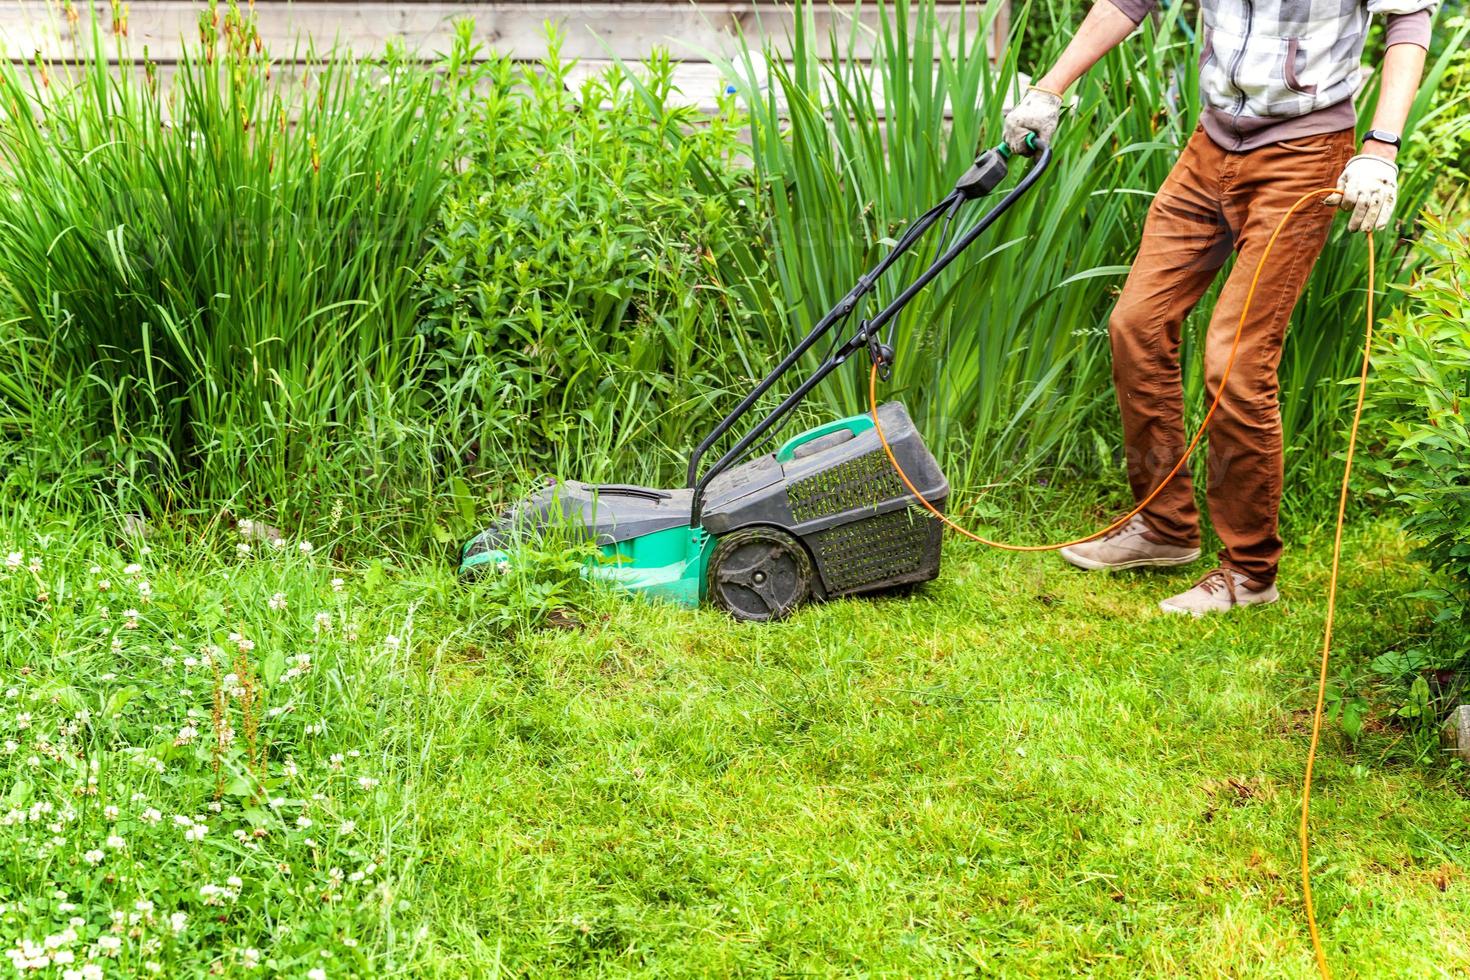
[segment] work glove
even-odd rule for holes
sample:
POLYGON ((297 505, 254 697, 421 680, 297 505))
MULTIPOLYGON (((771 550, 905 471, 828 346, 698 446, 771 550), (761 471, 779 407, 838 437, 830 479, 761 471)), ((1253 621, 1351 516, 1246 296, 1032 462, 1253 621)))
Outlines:
POLYGON ((1032 86, 1004 118, 1003 139, 1013 152, 1030 155, 1024 141, 1029 134, 1034 133, 1042 141, 1050 143, 1058 126, 1062 97, 1056 93, 1032 86))
POLYGON ((1360 154, 1349 160, 1337 182, 1337 192, 1326 198, 1325 203, 1352 212, 1349 222, 1349 232, 1379 231, 1388 226, 1396 201, 1398 169, 1394 162, 1379 156, 1360 154))

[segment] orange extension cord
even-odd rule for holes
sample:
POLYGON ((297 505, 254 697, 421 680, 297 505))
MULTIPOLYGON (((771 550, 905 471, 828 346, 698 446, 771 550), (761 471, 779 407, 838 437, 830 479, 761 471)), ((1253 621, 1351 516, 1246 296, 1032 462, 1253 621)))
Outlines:
MULTIPOLYGON (((1318 971, 1323 978, 1331 977, 1317 926, 1311 888, 1309 861, 1309 819, 1312 776, 1320 738, 1335 612, 1344 520, 1352 468, 1366 392, 1373 336, 1375 273, 1374 239, 1369 233, 1367 317, 1363 357, 1356 403, 1351 425, 1337 511, 1324 630, 1312 731, 1304 773, 1299 831, 1302 893, 1318 971)), ((1176 465, 1153 490, 1128 513, 1106 527, 1084 537, 1055 544, 1019 545, 990 540, 956 523, 923 497, 903 470, 885 436, 878 413, 877 391, 878 369, 874 364, 869 379, 869 405, 876 433, 896 473, 916 500, 949 528, 983 545, 1014 552, 1036 552, 1051 551, 1090 541, 1122 526, 1145 509, 1181 470, 1198 445, 1224 394, 1258 284, 1275 242, 1291 218, 1311 200, 1337 192, 1336 188, 1325 188, 1307 193, 1297 200, 1279 222, 1265 246, 1252 279, 1218 389, 1200 425, 1176 465)))

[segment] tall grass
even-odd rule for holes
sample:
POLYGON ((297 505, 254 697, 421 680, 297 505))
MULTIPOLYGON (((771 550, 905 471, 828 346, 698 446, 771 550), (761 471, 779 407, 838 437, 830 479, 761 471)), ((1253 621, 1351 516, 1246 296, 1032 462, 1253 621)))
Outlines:
MULTIPOLYGON (((958 481, 973 487, 1025 478, 1044 467, 1090 470, 1118 453, 1107 356, 1106 319, 1137 243, 1149 199, 1169 169, 1198 117, 1197 46, 1175 6, 1102 61, 1080 84, 1056 140, 1054 170, 918 300, 900 320, 897 369, 887 392, 905 398, 958 481)), ((773 258, 789 314, 768 341, 783 346, 824 312, 886 250, 904 223, 939 199, 968 165, 976 146, 999 142, 1003 107, 1022 85, 1016 56, 1037 9, 1020 8, 1003 57, 990 61, 985 27, 972 35, 946 33, 928 0, 880 2, 875 53, 870 63, 854 56, 853 36, 817 34, 805 4, 788 51, 769 43, 726 64, 752 106, 752 151, 771 219, 773 258)), ((1361 318, 1363 246, 1338 234, 1297 314, 1282 370, 1288 440, 1299 477, 1323 454, 1300 451, 1333 432, 1342 406, 1332 386, 1360 341, 1349 325, 1361 318)), ((1431 191, 1437 175, 1427 170, 1404 174, 1403 214, 1410 215, 1431 191)), ((855 371, 829 393, 832 411, 854 411, 862 405, 863 377, 855 371)), ((1416 120, 1428 111, 1444 60, 1432 67, 1415 108, 1416 120)), ((888 296, 929 257, 918 254, 898 268, 888 296)), ((1406 277, 1416 260, 1407 252, 1388 265, 1391 276, 1406 277)), ((1048 61, 1067 39, 1057 35, 1042 48, 1048 61)), ((1188 384, 1198 403, 1199 371, 1191 370, 1188 384)), ((1205 316, 1196 314, 1190 334, 1201 331, 1205 316)))
POLYGON ((132 464, 135 477, 175 481, 214 499, 245 492, 269 499, 290 496, 294 488, 368 476, 401 448, 394 420, 405 417, 421 358, 413 281, 457 147, 457 89, 466 38, 438 76, 392 54, 368 63, 307 51, 305 71, 295 81, 276 79, 249 14, 233 6, 202 15, 200 44, 190 47, 170 86, 125 48, 116 68, 94 23, 90 50, 74 78, 49 65, 0 69, 0 254, 5 300, 16 313, 5 329, 6 413, 15 426, 43 426, 62 404, 76 438, 100 437, 90 457, 104 473, 132 464))

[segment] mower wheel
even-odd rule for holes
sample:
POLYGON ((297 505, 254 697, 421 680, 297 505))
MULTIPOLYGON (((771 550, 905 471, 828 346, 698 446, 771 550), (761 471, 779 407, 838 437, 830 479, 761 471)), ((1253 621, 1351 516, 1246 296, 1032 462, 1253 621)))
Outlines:
POLYGON ((790 534, 772 527, 750 527, 737 530, 719 539, 709 561, 709 593, 714 603, 739 620, 765 622, 784 618, 811 593, 814 577, 813 563, 804 545, 790 534))

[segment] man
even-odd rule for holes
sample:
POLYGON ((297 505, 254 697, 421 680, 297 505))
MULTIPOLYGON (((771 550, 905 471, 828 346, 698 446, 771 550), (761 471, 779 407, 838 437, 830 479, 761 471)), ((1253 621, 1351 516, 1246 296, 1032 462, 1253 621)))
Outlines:
MULTIPOLYGON (((1120 403, 1131 489, 1139 501, 1174 467, 1185 447, 1180 361, 1181 324, 1233 251, 1238 258, 1213 311, 1204 355, 1208 397, 1215 397, 1262 247, 1283 215, 1302 194, 1335 185, 1339 193, 1305 206, 1282 232, 1256 290, 1224 395, 1208 431, 1206 496, 1213 524, 1223 543, 1219 566, 1188 590, 1161 603, 1165 611, 1197 615, 1276 601, 1276 577, 1282 546, 1277 527, 1283 468, 1277 368, 1289 317, 1328 233, 1334 204, 1351 211, 1350 230, 1373 231, 1388 226, 1396 197, 1399 138, 1423 72, 1433 0, 1202 0, 1205 24, 1200 72, 1203 107, 1200 124, 1150 207, 1140 248, 1110 321, 1115 386, 1120 403), (1371 13, 1387 14, 1387 46, 1374 122, 1356 156, 1352 97, 1359 84, 1361 55, 1371 13)), ((1189 472, 1184 469, 1138 517, 1106 536, 1061 551, 1066 560, 1086 570, 1182 566, 1200 557, 1199 516, 1189 472)), ((1030 132, 1050 141, 1058 125, 1063 92, 1148 15, 1157 0, 1097 0, 1054 67, 1035 83, 1005 119, 1005 140, 1017 152, 1030 132)))

